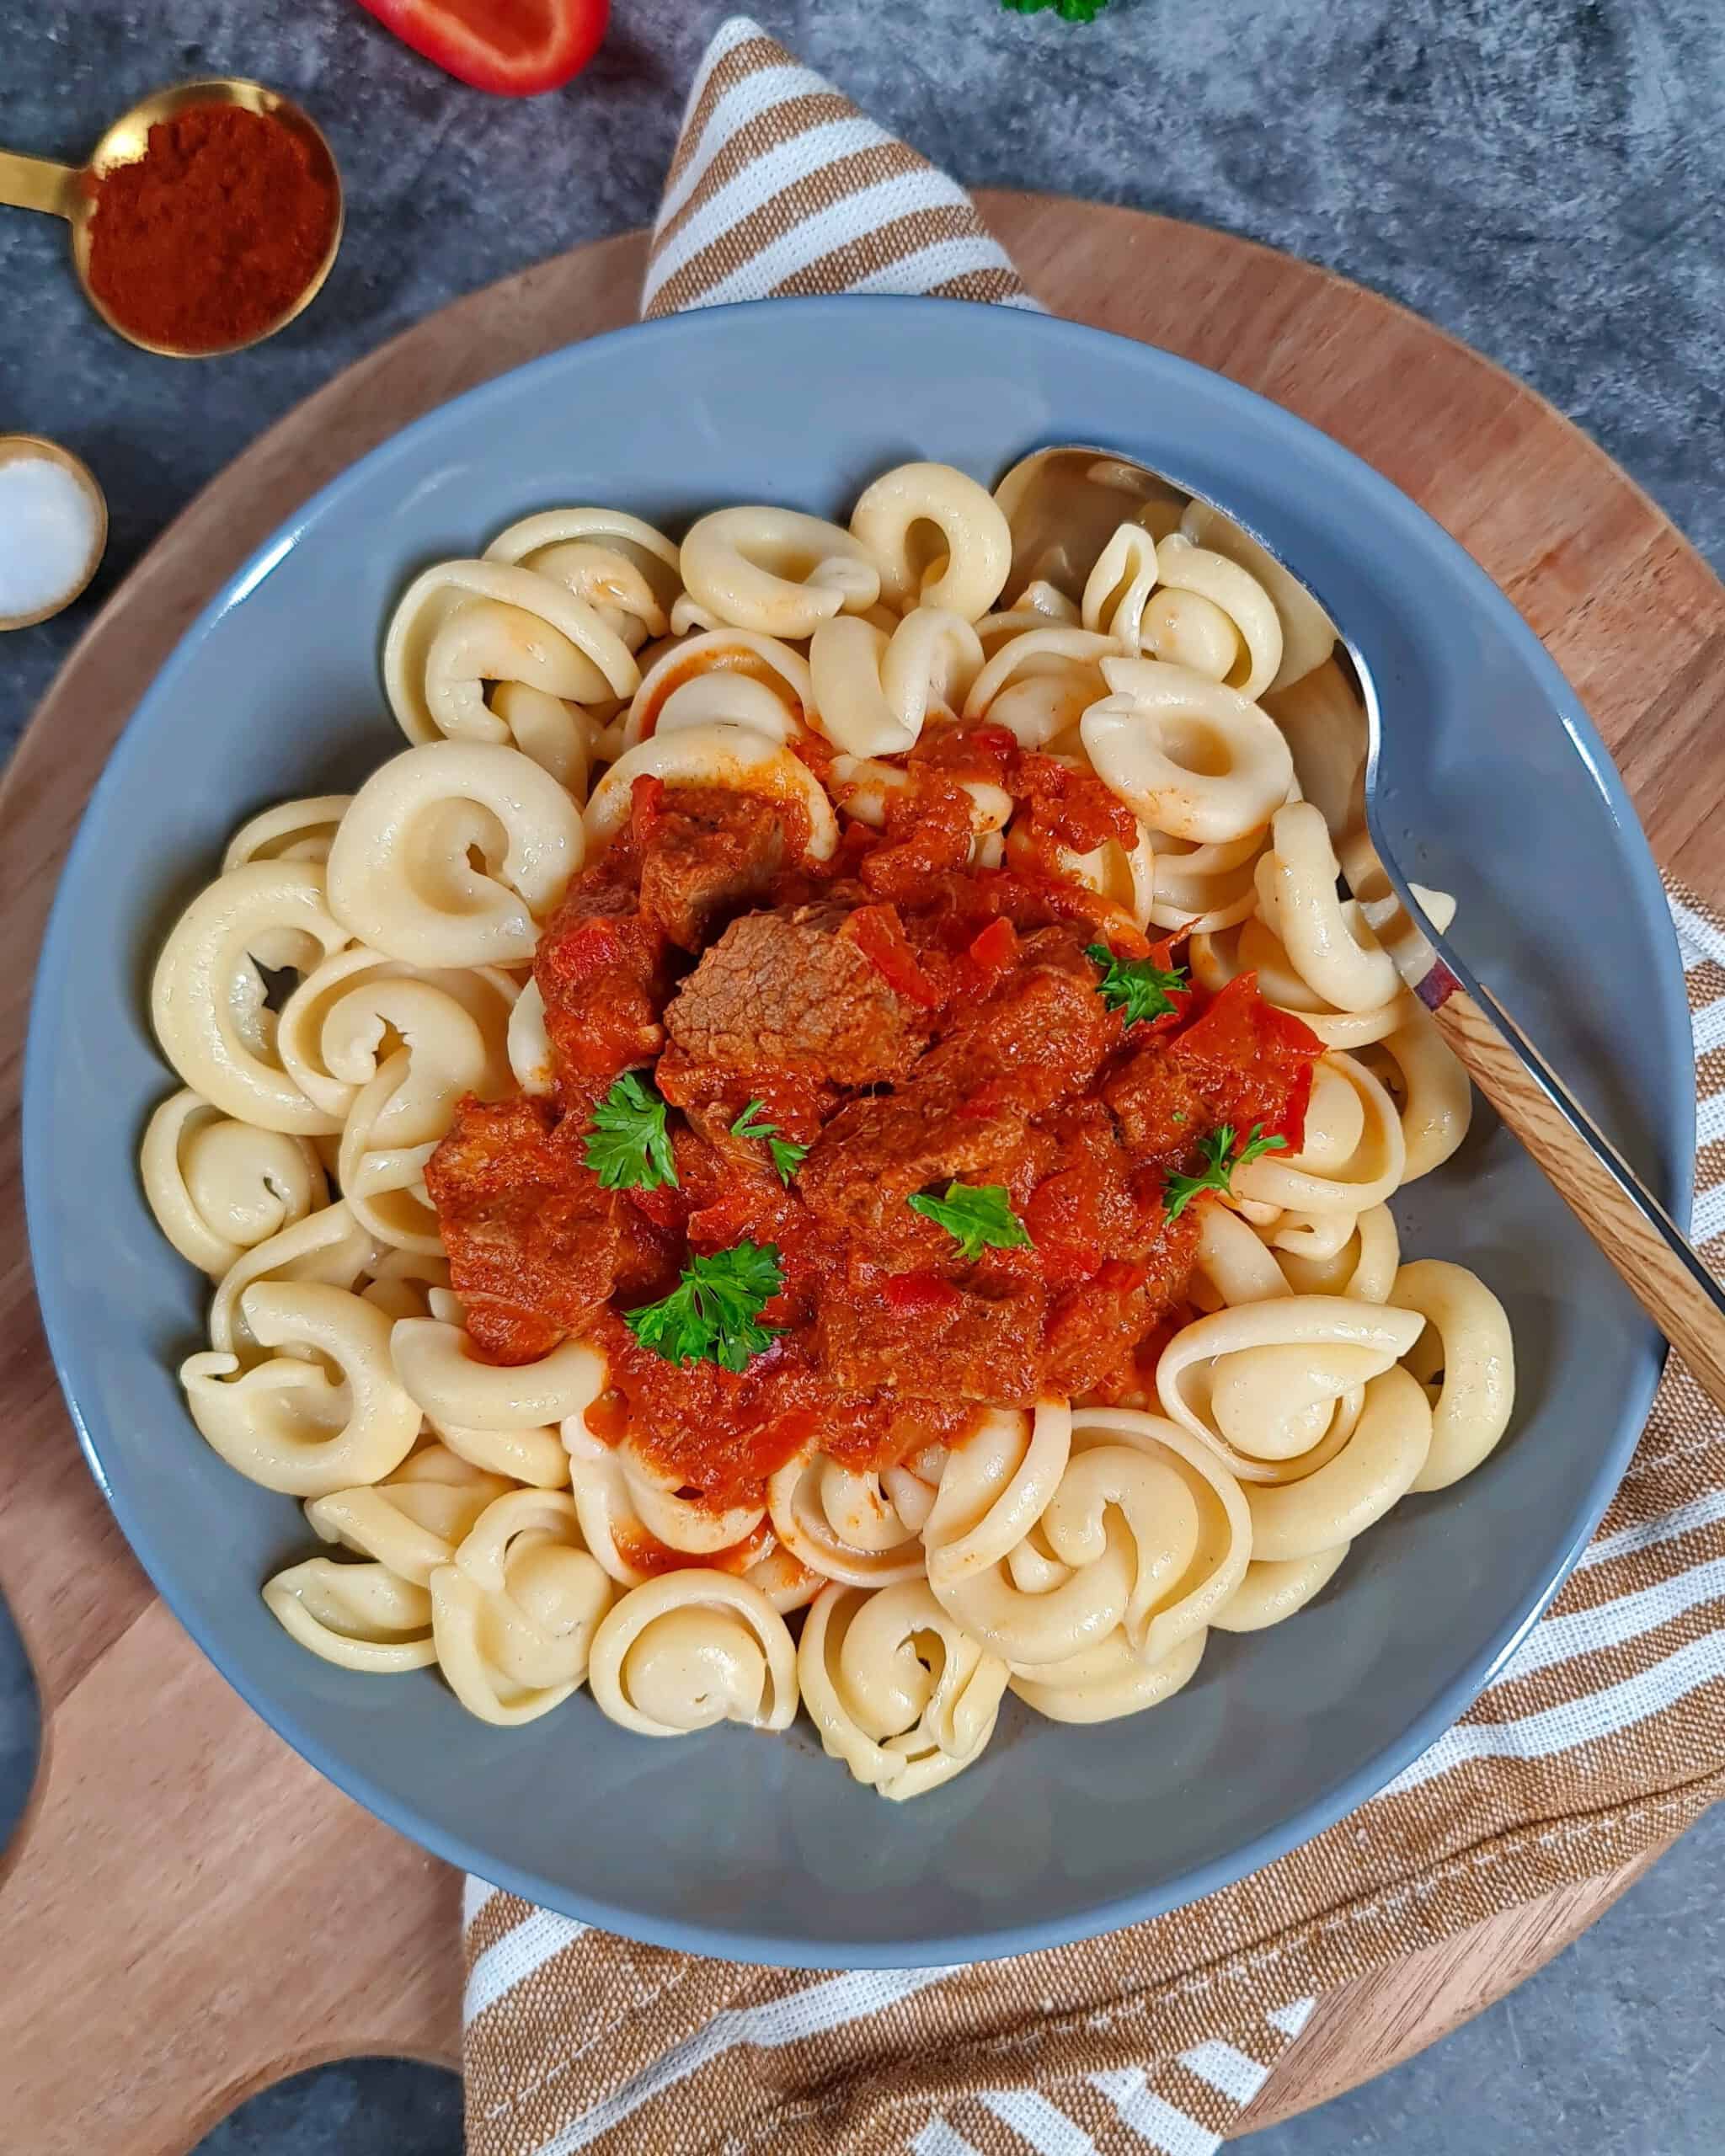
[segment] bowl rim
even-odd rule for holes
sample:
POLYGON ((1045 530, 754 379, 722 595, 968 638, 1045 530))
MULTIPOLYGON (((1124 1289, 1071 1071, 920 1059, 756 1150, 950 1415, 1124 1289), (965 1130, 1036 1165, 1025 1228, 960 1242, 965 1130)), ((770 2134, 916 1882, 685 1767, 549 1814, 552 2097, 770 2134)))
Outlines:
MULTIPOLYGON (((46 1113, 51 1058, 43 984, 63 966, 84 859, 95 846, 96 810, 120 789, 158 697, 168 696, 209 629, 255 590, 320 519, 371 478, 450 425, 451 414, 480 412, 582 355, 699 340, 707 310, 635 323, 552 350, 444 402, 377 445, 316 491, 248 556, 189 624, 118 733, 63 860, 41 942, 29 1017, 23 1076, 21 1152, 26 1225, 37 1299, 55 1374, 84 1458, 127 1541, 168 1609, 222 1678, 308 1764, 375 1817, 448 1863, 542 1907, 654 1946, 766 1966, 819 1969, 947 1968, 1074 1943, 1168 1913, 1229 1886, 1308 1842, 1393 1780, 1458 1718, 1502 1670, 1562 1587, 1594 1534, 1640 1438, 1664 1364, 1649 1325, 1648 1356, 1617 1407, 1617 1433, 1569 1515, 1573 1524, 1530 1605, 1506 1620, 1439 1694, 1407 1713, 1394 1738, 1294 1813, 1226 1854, 1146 1889, 1092 1903, 1074 1913, 899 1945, 877 1938, 805 1940, 784 1931, 643 1915, 504 1862, 378 1787, 366 1769, 334 1753, 293 1711, 242 1674, 222 1639, 198 1620, 176 1584, 176 1569, 116 1497, 75 1391, 69 1319, 55 1283, 64 1276, 59 1229, 38 1137, 46 1113)), ((1355 453, 1284 406, 1197 363, 1135 339, 1028 309, 905 295, 836 295, 734 303, 726 315, 841 318, 858 312, 972 312, 1030 339, 1123 350, 1151 373, 1204 384, 1207 393, 1309 440, 1321 456, 1344 458, 1391 515, 1416 520, 1525 654, 1618 830, 1616 857, 1658 931, 1648 954, 1654 1021, 1668 1037, 1677 1098, 1659 1104, 1670 1157, 1650 1178, 1685 1229, 1692 1209, 1696 1112, 1687 1002, 1677 937, 1649 846, 1610 753, 1556 661, 1494 581, 1429 512, 1355 453)))

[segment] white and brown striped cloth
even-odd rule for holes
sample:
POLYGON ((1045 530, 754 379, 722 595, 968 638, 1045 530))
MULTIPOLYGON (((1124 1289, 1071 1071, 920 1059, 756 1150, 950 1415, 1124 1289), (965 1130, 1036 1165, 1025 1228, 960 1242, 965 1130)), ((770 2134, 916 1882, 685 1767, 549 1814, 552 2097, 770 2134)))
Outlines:
MULTIPOLYGON (((467 2111, 469 2156, 1211 2156, 1326 1991, 1548 1890, 1615 1869, 1692 1821, 1725 1785, 1725 1429, 1683 1369, 1673 1364, 1612 1508, 1570 1581, 1502 1676, 1449 1732, 1375 1799, 1281 1862, 1184 1911, 1080 1945, 976 1967, 831 1973, 766 1970, 640 1946, 541 1910, 473 1878, 465 1904, 467 2111)), ((723 27, 697 75, 655 233, 644 303, 646 313, 772 295, 839 291, 916 291, 1036 305, 955 184, 882 131, 749 20, 723 27)), ((1717 1271, 1725 1258, 1725 924, 1685 893, 1672 894, 1694 1024, 1701 1113, 1696 1241, 1717 1271)))

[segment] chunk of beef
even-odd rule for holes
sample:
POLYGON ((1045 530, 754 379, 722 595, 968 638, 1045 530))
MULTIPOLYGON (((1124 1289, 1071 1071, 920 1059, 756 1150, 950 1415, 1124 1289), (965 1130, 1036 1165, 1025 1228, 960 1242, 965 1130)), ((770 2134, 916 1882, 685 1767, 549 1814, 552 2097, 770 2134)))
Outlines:
POLYGON ((559 1101, 574 1111, 602 1093, 621 1071, 651 1062, 665 1043, 660 1013, 670 986, 665 938, 657 923, 639 910, 631 857, 617 847, 578 878, 539 941, 533 975, 542 997, 559 1101))
POLYGON ((961 1009, 954 1028, 926 1057, 917 1075, 937 1075, 950 1090, 1028 1115, 1039 1114, 1089 1081, 1119 1039, 1119 1024, 1095 990, 1095 973, 1074 934, 1058 927, 1039 930, 1024 940, 1017 965, 979 1002, 961 1009))
POLYGON ((842 910, 812 905, 789 911, 750 914, 733 922, 685 982, 665 1015, 670 1038, 693 1063, 749 1072, 777 1066, 843 1086, 861 1086, 895 1079, 908 1070, 927 1037, 927 1015, 897 993, 855 943, 838 933, 846 916, 842 910))
POLYGON ((783 860, 784 845, 777 809, 764 799, 723 788, 699 787, 670 790, 643 831, 640 910, 674 943, 689 953, 700 953, 723 922, 766 896, 783 860))
POLYGON ((1140 1162, 1169 1159, 1187 1153, 1211 1125, 1197 1065, 1190 1059, 1172 1056, 1164 1041, 1152 1038, 1130 1054, 1104 1084, 1102 1097, 1118 1122, 1124 1141, 1134 1158, 1140 1162))
POLYGON ((798 1171, 796 1189, 820 1225, 836 1235, 862 1235, 876 1254, 923 1249, 943 1233, 907 1206, 909 1196, 953 1178, 980 1183, 1010 1183, 1022 1171, 1031 1135, 1023 1118, 1008 1108, 972 1113, 965 1102, 939 1085, 923 1082, 919 1078, 895 1094, 853 1101, 830 1122, 798 1171))
POLYGON ((825 1375, 836 1385, 861 1392, 884 1387, 895 1392, 1002 1404, 1029 1405, 1037 1397, 1046 1297, 1042 1287, 1028 1280, 996 1296, 956 1287, 909 1325, 881 1283, 823 1299, 818 1317, 817 1347, 825 1375))
POLYGON ((1124 1144, 1107 1107, 1090 1098, 1060 1110, 1046 1134, 1054 1156, 1048 1172, 1032 1193, 1023 1215, 1051 1287, 1061 1288, 1091 1279, 1107 1259, 1138 1261, 1157 1240, 1166 1218, 1158 1176, 1145 1173, 1124 1144))
POLYGON ((530 1095, 486 1104, 468 1095, 461 1101, 451 1130, 432 1153, 425 1174, 451 1266, 451 1283, 467 1307, 468 1332, 484 1354, 502 1364, 535 1360, 567 1336, 584 1331, 611 1292, 618 1254, 617 1203, 580 1160, 580 1139, 571 1119, 556 1126, 547 1105, 530 1095))

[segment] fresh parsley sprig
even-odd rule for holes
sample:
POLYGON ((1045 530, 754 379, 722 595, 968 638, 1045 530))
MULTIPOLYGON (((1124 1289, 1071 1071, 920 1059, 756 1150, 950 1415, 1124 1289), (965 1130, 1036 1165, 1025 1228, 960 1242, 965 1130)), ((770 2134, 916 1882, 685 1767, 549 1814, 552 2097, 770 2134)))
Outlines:
POLYGON ((1289 1140, 1279 1135, 1264 1136, 1262 1123, 1255 1123, 1236 1155, 1232 1152, 1236 1135, 1233 1126, 1224 1123, 1199 1142, 1199 1150, 1207 1163, 1202 1172, 1194 1176, 1170 1172, 1164 1182, 1164 1203, 1167 1219, 1174 1220, 1192 1200, 1205 1191, 1228 1193, 1233 1168, 1252 1161, 1268 1151, 1286 1148, 1289 1140))
POLYGON ((764 1139, 782 1184, 788 1187, 793 1176, 809 1150, 809 1146, 781 1137, 777 1124, 764 1118, 765 1102, 752 1098, 730 1128, 730 1135, 745 1139, 764 1139))
POLYGON ((906 1201, 911 1208, 947 1230, 959 1241, 958 1258, 966 1263, 975 1262, 984 1247, 1008 1248, 1026 1246, 1031 1241, 1024 1225, 1012 1209, 1008 1191, 1004 1186, 969 1186, 951 1181, 943 1198, 914 1194, 906 1201))
POLYGON ((625 1312, 624 1321, 644 1346, 678 1365, 708 1360, 734 1374, 742 1372, 752 1357, 767 1348, 781 1330, 760 1324, 761 1310, 782 1289, 782 1273, 778 1246, 745 1241, 724 1251, 694 1256, 684 1269, 678 1286, 660 1301, 625 1312))
POLYGON ((1086 24, 1092 22, 1108 3, 1108 0, 1001 0, 1001 8, 1012 12, 1031 13, 1052 9, 1065 21, 1086 24))
POLYGON ((666 1121, 666 1105, 657 1091, 633 1072, 625 1072, 614 1083, 595 1109, 583 1158, 606 1191, 635 1187, 651 1190, 667 1184, 676 1187, 678 1181, 666 1121))
POLYGON ((1185 969, 1158 967, 1152 959, 1121 960, 1104 943, 1087 946, 1086 955, 1103 970, 1103 977, 1097 989, 1109 1008, 1119 1011, 1126 1026, 1173 1014, 1178 1008, 1172 997, 1188 987, 1188 976, 1185 969))

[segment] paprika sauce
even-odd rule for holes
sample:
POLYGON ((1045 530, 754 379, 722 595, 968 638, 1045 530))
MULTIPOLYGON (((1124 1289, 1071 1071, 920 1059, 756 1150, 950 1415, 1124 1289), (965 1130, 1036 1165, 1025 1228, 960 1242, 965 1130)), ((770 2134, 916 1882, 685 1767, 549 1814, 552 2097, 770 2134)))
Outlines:
POLYGON ((611 1386, 589 1429, 713 1509, 761 1502, 765 1477, 812 1446, 852 1468, 875 1470, 965 1434, 990 1406, 1028 1406, 1042 1397, 1141 1400, 1156 1353, 1187 1305, 1199 1216, 1165 1202, 1167 1178, 1204 1167, 1204 1142, 1225 1124, 1299 1147, 1319 1041, 1242 976, 1212 998, 1184 981, 1158 1016, 1128 1024, 1095 954, 1175 963, 1098 896, 1039 868, 973 869, 964 778, 1005 786, 1053 848, 1092 847, 1118 834, 1119 807, 1099 782, 982 730, 911 758, 911 781, 877 833, 853 827, 832 862, 811 874, 761 801, 719 790, 638 781, 631 824, 576 881, 541 940, 535 968, 553 1055, 551 1098, 462 1102, 425 1178, 476 1349, 499 1363, 530 1361, 574 1335, 601 1348, 611 1386), (701 1353, 673 1360, 631 1322, 704 1259, 743 1248, 774 1253, 777 1288, 758 1312, 761 1345, 735 1368, 701 1353), (667 1137, 676 1178, 617 1186, 590 1161, 600 1109, 626 1072, 639 1079, 667 1137), (977 1248, 940 1217, 951 1185, 996 1207, 1001 1232, 977 1248))

